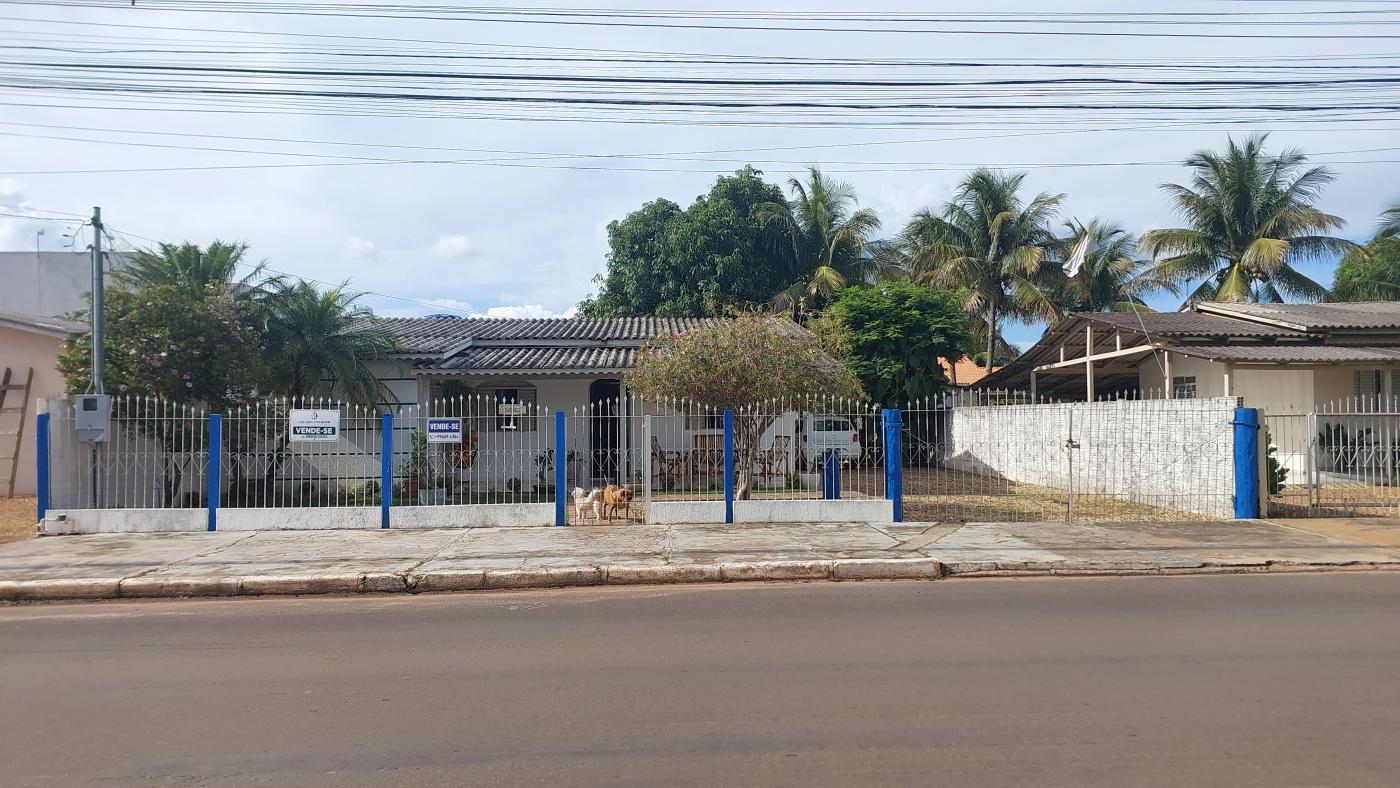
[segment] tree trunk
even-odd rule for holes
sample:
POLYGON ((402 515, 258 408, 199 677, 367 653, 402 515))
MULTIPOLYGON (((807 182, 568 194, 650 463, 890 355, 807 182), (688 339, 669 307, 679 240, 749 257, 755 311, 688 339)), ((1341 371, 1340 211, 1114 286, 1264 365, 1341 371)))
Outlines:
POLYGON ((990 304, 988 323, 987 353, 985 365, 989 375, 992 370, 994 365, 994 355, 997 331, 997 322, 998 318, 997 311, 997 302, 994 298, 990 304))
POLYGON ((760 440, 764 432, 776 421, 779 414, 765 415, 749 415, 741 416, 736 414, 735 419, 734 450, 735 500, 750 500, 754 486, 753 469, 758 453, 760 440))

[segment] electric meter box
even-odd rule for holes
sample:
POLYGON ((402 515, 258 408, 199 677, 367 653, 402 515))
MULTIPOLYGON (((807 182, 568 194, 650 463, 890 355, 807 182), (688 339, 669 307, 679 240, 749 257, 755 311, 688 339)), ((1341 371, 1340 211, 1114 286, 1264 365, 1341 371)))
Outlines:
POLYGON ((107 395, 97 395, 85 394, 76 396, 74 407, 74 420, 76 432, 80 441, 92 443, 107 442, 109 433, 111 410, 111 397, 107 395))

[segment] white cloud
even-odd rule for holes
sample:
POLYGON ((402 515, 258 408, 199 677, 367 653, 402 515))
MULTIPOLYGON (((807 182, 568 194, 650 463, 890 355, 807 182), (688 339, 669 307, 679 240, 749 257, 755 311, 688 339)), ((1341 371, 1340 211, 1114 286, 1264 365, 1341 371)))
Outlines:
POLYGON ((369 261, 378 260, 378 249, 376 244, 372 241, 352 236, 345 241, 344 255, 347 259, 369 261))
POLYGON ((466 235, 440 235, 428 251, 427 256, 437 259, 451 259, 471 256, 476 253, 475 243, 466 235))
POLYGON ((472 316, 479 317, 512 318, 552 318, 573 317, 576 313, 576 307, 572 307, 561 313, 555 312, 539 304, 530 304, 526 305, 500 306, 488 308, 484 313, 479 313, 472 316))

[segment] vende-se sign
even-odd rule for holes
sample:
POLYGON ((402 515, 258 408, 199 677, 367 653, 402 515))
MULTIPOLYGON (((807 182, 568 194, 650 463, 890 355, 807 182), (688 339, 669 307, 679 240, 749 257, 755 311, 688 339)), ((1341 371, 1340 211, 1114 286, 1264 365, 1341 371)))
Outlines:
POLYGON ((340 422, 340 414, 338 410, 293 409, 289 411, 289 441, 294 442, 333 442, 339 440, 340 422))
POLYGON ((461 444, 463 434, 461 418, 428 418, 426 424, 427 443, 442 443, 461 444))

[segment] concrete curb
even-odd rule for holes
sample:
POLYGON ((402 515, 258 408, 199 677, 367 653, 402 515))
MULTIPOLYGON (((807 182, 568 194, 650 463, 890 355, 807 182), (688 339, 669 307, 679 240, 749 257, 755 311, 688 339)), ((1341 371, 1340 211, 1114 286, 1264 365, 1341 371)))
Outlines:
POLYGON ((573 587, 608 585, 662 585, 730 582, 790 581, 933 580, 949 578, 995 578, 1152 576, 1347 571, 1400 571, 1400 564, 1347 561, 1333 563, 1251 562, 1207 563, 1196 566, 1156 567, 1137 564, 1094 566, 1040 562, 1008 563, 970 562, 943 563, 932 558, 755 561, 712 564, 678 564, 448 570, 402 573, 385 572, 312 575, 261 575, 241 577, 173 577, 147 576, 17 581, 0 581, 0 602, 92 600, 122 598, 160 598, 373 593, 411 593, 573 587))

